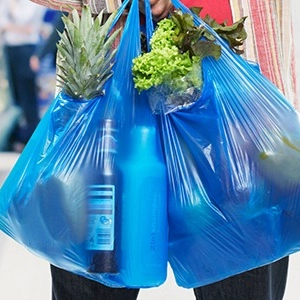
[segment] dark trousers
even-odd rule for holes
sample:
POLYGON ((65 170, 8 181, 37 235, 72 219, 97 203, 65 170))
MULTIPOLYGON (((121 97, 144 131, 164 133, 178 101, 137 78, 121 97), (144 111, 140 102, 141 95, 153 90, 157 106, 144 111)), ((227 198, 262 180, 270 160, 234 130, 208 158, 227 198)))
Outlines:
MULTIPOLYGON (((196 300, 279 300, 283 299, 286 283, 288 267, 288 256, 276 262, 226 279, 215 283, 194 289, 196 300)), ((136 300, 138 296, 139 290, 137 289, 111 288, 77 275, 68 272, 51 265, 52 283, 52 300, 136 300)))
POLYGON ((21 142, 26 143, 34 131, 39 121, 37 98, 36 77, 35 73, 31 70, 29 62, 31 57, 34 53, 35 49, 35 45, 21 45, 19 46, 5 46, 4 50, 7 66, 7 70, 11 91, 11 95, 15 104, 21 108, 26 124, 15 133, 14 139, 21 142))

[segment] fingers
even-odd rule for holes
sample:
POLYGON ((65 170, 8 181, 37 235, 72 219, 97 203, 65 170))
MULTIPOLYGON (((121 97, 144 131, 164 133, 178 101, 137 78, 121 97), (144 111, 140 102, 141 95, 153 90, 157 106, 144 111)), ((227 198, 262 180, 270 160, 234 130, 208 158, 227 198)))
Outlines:
POLYGON ((168 16, 169 12, 171 11, 173 6, 170 0, 150 0, 151 9, 153 17, 155 21, 158 21, 168 16))

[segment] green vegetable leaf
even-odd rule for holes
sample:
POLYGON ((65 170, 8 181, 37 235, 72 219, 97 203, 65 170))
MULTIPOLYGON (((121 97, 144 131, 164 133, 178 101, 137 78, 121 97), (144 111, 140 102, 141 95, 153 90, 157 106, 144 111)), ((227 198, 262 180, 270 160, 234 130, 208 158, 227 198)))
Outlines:
POLYGON ((213 42, 214 41, 207 41, 201 40, 191 46, 193 52, 195 56, 197 56, 201 59, 206 58, 204 57, 210 56, 216 59, 216 60, 220 58, 221 54, 221 47, 213 42))
POLYGON ((220 24, 218 23, 208 15, 206 15, 206 17, 202 20, 206 23, 221 37, 227 41, 228 41, 230 47, 234 52, 238 54, 242 54, 244 52, 238 47, 242 46, 247 37, 247 34, 244 27, 244 23, 247 17, 243 17, 238 21, 229 26, 227 26, 225 22, 220 24))
MULTIPOLYGON (((217 60, 221 55, 221 46, 216 43, 214 35, 204 26, 195 26, 193 15, 185 13, 179 10, 175 10, 170 15, 170 17, 162 20, 158 23, 150 41, 151 51, 143 54, 133 60, 133 66, 132 70, 134 79, 135 86, 139 91, 146 90, 159 85, 164 84, 169 90, 184 91, 190 88, 201 89, 203 84, 202 71, 202 61, 205 57, 210 56, 217 60)), ((207 16, 204 21, 217 32, 220 36, 228 41, 231 48, 239 55, 242 51, 238 49, 243 43, 247 36, 244 27, 244 18, 230 26, 226 26, 226 24, 219 24, 213 19, 207 16)), ((195 7, 191 10, 198 15, 202 9, 195 7)))

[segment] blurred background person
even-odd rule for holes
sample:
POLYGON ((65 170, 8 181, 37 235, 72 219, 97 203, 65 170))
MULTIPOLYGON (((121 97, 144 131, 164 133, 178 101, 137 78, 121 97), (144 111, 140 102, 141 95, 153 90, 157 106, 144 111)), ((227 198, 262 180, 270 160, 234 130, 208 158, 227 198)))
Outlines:
POLYGON ((44 18, 44 26, 45 28, 42 40, 36 48, 34 53, 30 59, 30 66, 32 70, 36 73, 36 83, 37 87, 38 99, 39 117, 42 118, 55 98, 56 88, 56 62, 57 44, 60 38, 58 32, 62 32, 64 29, 64 25, 62 19, 63 13, 59 11, 48 9, 44 18))
POLYGON ((63 13, 61 12, 55 11, 55 16, 54 14, 52 21, 51 19, 52 28, 53 26, 51 33, 45 39, 42 43, 40 43, 33 54, 30 59, 30 65, 32 70, 36 72, 40 70, 41 66, 41 62, 48 54, 52 54, 53 58, 53 66, 57 65, 56 64, 57 43, 59 42, 60 38, 58 32, 63 32, 64 28, 64 24, 62 20, 63 13))
POLYGON ((36 84, 36 73, 30 67, 30 58, 34 53, 36 47, 40 41, 40 33, 42 28, 44 16, 46 12, 46 8, 35 4, 25 0, 0 0, 1 7, 0 14, 0 31, 7 67, 7 74, 12 97, 14 103, 21 108, 22 118, 12 135, 10 141, 9 150, 14 150, 20 152, 28 141, 35 129, 39 121, 36 84))
POLYGON ((8 140, 20 117, 20 108, 15 105, 13 105, 10 93, 7 77, 6 66, 6 62, 4 58, 3 51, 2 39, 0 39, 0 118, 1 122, 0 133, 0 152, 6 150, 7 146, 8 140))

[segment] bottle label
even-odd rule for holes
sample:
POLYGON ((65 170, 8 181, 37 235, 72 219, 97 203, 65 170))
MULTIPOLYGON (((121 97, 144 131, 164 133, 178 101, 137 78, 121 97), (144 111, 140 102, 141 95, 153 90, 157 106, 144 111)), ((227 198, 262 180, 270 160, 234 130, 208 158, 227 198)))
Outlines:
POLYGON ((87 248, 89 250, 94 250, 99 251, 103 250, 110 251, 114 250, 114 244, 115 204, 115 185, 99 185, 89 185, 88 198, 88 225, 87 248))

